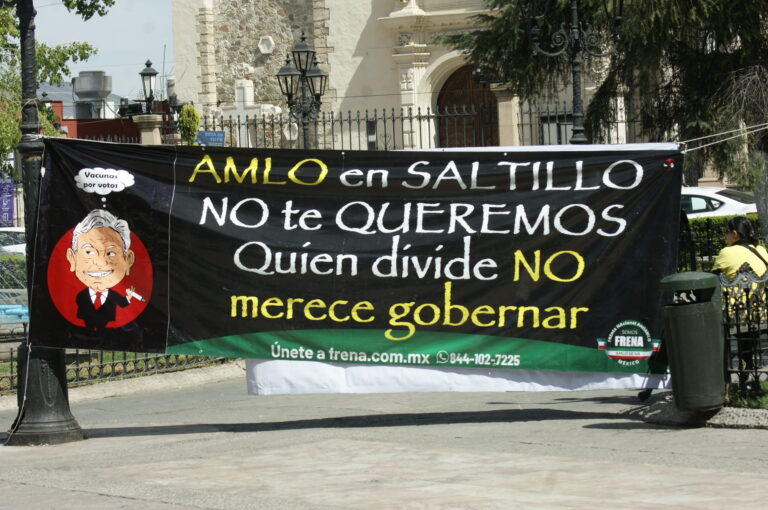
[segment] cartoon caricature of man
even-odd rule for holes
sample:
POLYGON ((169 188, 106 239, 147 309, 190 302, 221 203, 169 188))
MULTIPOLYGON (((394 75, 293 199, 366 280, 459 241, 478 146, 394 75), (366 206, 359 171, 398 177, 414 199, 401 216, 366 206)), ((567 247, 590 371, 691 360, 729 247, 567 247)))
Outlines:
POLYGON ((83 320, 87 328, 93 331, 103 330, 110 321, 115 321, 116 306, 124 307, 128 306, 133 288, 130 289, 126 297, 111 289, 127 276, 135 260, 134 252, 130 250, 130 231, 127 222, 119 219, 109 212, 97 209, 90 212, 73 230, 71 248, 67 248, 66 255, 72 272, 87 288, 76 295, 77 317, 83 320))

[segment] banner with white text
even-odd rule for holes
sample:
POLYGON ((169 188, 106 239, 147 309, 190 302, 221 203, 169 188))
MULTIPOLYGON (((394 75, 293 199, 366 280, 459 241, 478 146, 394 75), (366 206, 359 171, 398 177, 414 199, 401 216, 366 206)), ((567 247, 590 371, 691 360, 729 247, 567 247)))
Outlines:
POLYGON ((123 145, 47 138, 36 241, 30 331, 32 344, 52 346, 338 363, 639 374, 665 372, 662 356, 661 278, 675 271, 679 217, 682 156, 676 145, 570 146, 448 151, 329 151, 123 145))

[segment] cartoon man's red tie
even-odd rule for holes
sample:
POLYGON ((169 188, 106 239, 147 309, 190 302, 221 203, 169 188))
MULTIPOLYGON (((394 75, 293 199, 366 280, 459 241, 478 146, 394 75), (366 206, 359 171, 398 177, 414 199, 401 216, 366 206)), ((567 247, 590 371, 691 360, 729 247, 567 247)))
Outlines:
POLYGON ((98 292, 97 291, 96 296, 94 302, 94 308, 97 310, 101 307, 102 303, 102 293, 98 292))

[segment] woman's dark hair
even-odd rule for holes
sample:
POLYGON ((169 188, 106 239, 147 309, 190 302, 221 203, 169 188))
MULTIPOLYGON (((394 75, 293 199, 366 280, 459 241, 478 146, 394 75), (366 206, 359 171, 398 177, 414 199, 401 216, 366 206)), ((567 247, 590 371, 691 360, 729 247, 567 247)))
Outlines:
POLYGON ((727 223, 727 231, 736 231, 739 235, 739 241, 754 245, 758 243, 755 237, 753 226, 748 218, 741 216, 730 218, 727 223))

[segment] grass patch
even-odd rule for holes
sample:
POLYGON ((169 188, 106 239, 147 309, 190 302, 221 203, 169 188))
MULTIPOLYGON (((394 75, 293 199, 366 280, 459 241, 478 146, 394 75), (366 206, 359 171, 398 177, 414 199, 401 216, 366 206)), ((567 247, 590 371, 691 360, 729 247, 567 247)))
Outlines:
POLYGON ((726 386, 726 405, 732 407, 736 407, 756 409, 768 409, 768 381, 761 381, 759 389, 754 389, 745 395, 741 393, 739 384, 735 383, 731 383, 726 386))

